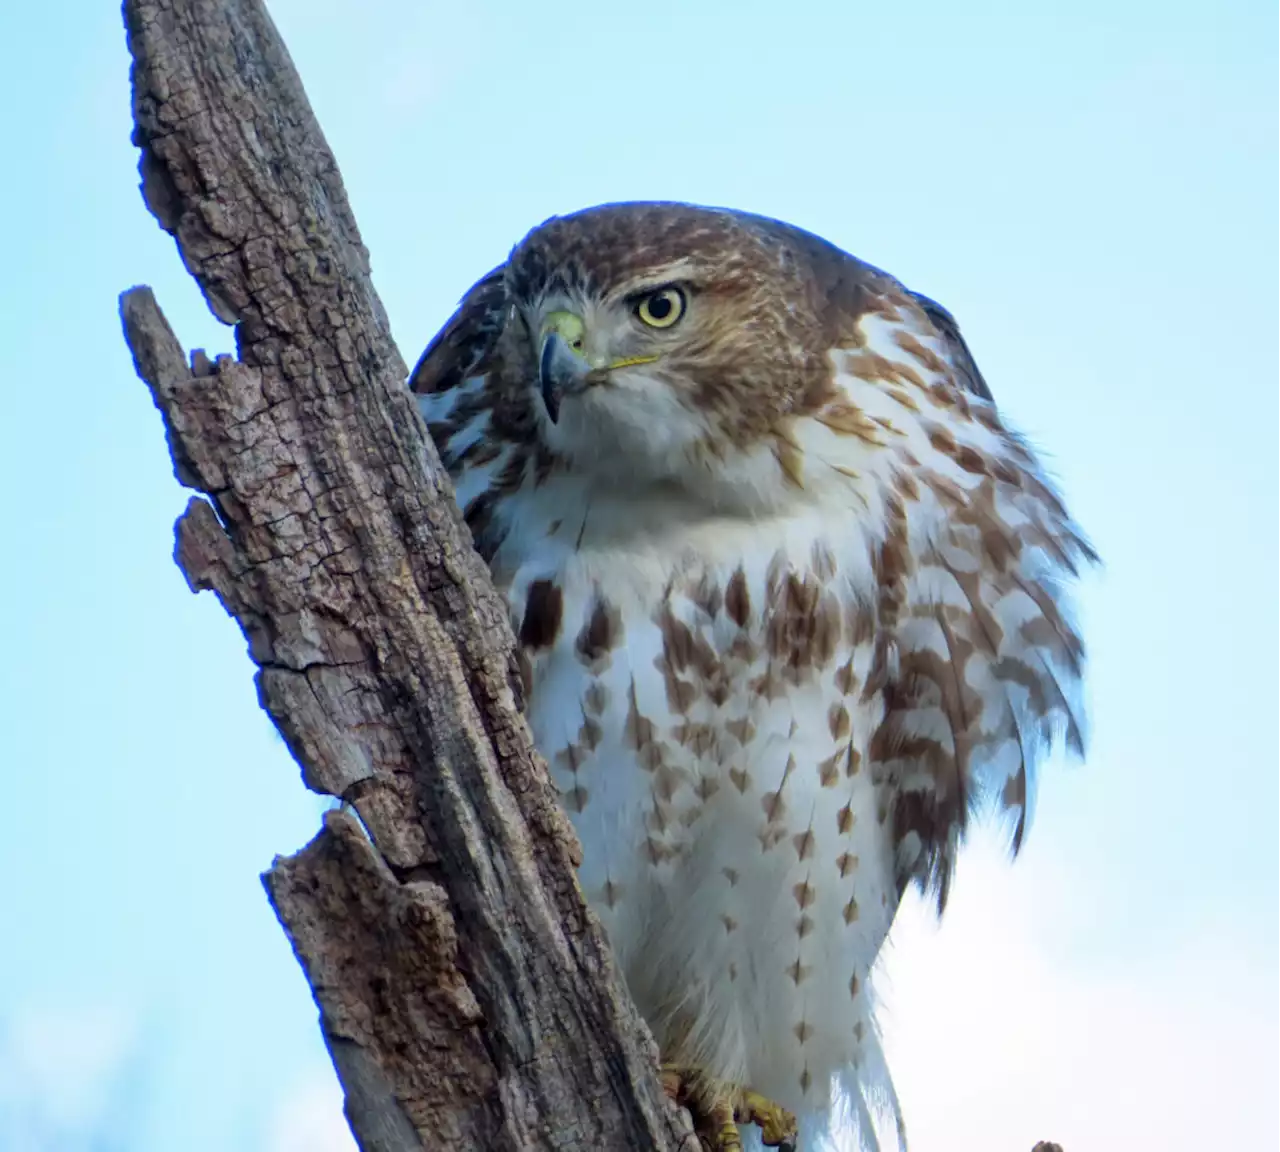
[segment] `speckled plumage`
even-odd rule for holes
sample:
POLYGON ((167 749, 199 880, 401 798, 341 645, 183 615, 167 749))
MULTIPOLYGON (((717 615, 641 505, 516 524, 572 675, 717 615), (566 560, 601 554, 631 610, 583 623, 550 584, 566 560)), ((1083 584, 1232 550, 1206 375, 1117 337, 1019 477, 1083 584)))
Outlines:
POLYGON ((950 314, 893 279, 801 230, 751 215, 668 203, 600 207, 541 225, 473 289, 417 365, 411 381, 476 540, 509 604, 527 678, 529 720, 584 845, 581 881, 664 1054, 758 1090, 797 1112, 811 1136, 825 1130, 838 1086, 847 1093, 864 1143, 874 1143, 873 1112, 901 1123, 879 1045, 868 981, 905 886, 916 881, 943 903, 969 814, 985 802, 1008 816, 1019 845, 1036 765, 1058 737, 1079 752, 1082 650, 1064 595, 1079 565, 1094 558, 1027 444, 1006 428, 950 314), (582 318, 595 370, 553 420, 538 388, 539 343, 546 316, 559 308, 582 318), (636 320, 636 296, 674 283, 688 303, 680 322, 658 332, 636 320))

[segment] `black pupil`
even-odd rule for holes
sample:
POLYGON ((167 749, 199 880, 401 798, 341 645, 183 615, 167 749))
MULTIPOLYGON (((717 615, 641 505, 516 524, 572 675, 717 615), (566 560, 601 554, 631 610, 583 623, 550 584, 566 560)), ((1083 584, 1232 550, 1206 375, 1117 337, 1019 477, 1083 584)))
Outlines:
POLYGON ((652 319, 660 321, 669 317, 674 307, 670 293, 661 293, 650 298, 648 304, 648 311, 652 319))

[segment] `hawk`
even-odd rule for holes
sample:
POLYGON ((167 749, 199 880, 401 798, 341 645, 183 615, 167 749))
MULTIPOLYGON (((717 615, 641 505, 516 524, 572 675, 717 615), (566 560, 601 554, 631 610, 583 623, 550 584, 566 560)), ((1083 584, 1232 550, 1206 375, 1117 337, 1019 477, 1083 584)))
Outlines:
POLYGON ((953 317, 943 307, 814 235, 765 217, 674 202, 605 205, 542 223, 472 289, 418 362, 410 381, 477 546, 507 602, 518 643, 529 724, 582 842, 581 887, 604 926, 633 998, 661 1046, 668 1091, 688 1102, 713 1148, 741 1148, 736 1121, 759 1125, 765 1144, 823 1144, 844 1101, 865 1145, 902 1119, 879 1043, 869 976, 906 888, 916 884, 944 907, 957 854, 974 812, 992 810, 1008 819, 1014 852, 1022 842, 1037 767, 1057 742, 1080 753, 1083 649, 1066 596, 1080 567, 1095 558, 1033 450, 1002 418, 953 317))

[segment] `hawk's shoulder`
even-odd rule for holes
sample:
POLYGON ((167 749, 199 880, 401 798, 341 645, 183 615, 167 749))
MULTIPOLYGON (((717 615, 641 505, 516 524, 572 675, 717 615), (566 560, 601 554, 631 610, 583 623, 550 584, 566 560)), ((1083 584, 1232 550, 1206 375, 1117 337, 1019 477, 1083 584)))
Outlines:
POLYGON ((919 293, 909 293, 941 338, 946 348, 949 362, 957 381, 965 390, 988 401, 993 401, 993 396, 961 332, 958 322, 951 312, 935 301, 919 293))
POLYGON ((468 378, 484 373, 505 325, 509 312, 504 276, 505 264, 494 269, 478 281, 467 293, 452 316, 424 351, 409 377, 410 389, 418 395, 437 395, 455 389, 468 378))
POLYGON ((956 383, 966 391, 990 402, 993 398, 953 314, 928 296, 911 290, 892 275, 815 234, 783 222, 764 217, 747 216, 743 219, 769 242, 786 251, 807 269, 816 313, 821 317, 828 348, 846 346, 867 313, 888 314, 916 313, 937 336, 956 383))

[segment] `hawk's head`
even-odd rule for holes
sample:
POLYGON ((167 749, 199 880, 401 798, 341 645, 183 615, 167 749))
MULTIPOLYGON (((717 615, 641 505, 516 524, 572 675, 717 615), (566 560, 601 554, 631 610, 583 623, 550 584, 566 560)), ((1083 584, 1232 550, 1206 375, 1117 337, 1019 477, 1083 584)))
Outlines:
POLYGON ((787 417, 820 404, 831 372, 826 354, 836 335, 827 330, 831 301, 815 267, 827 249, 849 272, 875 274, 817 238, 776 223, 737 213, 678 204, 612 204, 549 221, 532 232, 512 253, 504 278, 526 360, 527 382, 537 391, 541 433, 550 447, 585 468, 608 470, 637 479, 689 479, 770 438, 787 417))
MULTIPOLYGON (((505 399, 492 405, 506 414, 511 433, 535 437, 571 470, 634 483, 669 483, 718 501, 727 493, 782 491, 794 423, 835 403, 836 352, 866 343, 859 323, 871 312, 906 315, 944 342, 959 334, 940 330, 951 317, 892 278, 813 235, 777 221, 735 211, 659 202, 611 204, 548 220, 517 245, 505 266, 478 284, 455 318, 428 350, 414 375, 414 390, 431 393, 460 383, 459 373, 484 373, 505 399)), ((980 377, 957 364, 955 377, 985 396, 980 377)))

